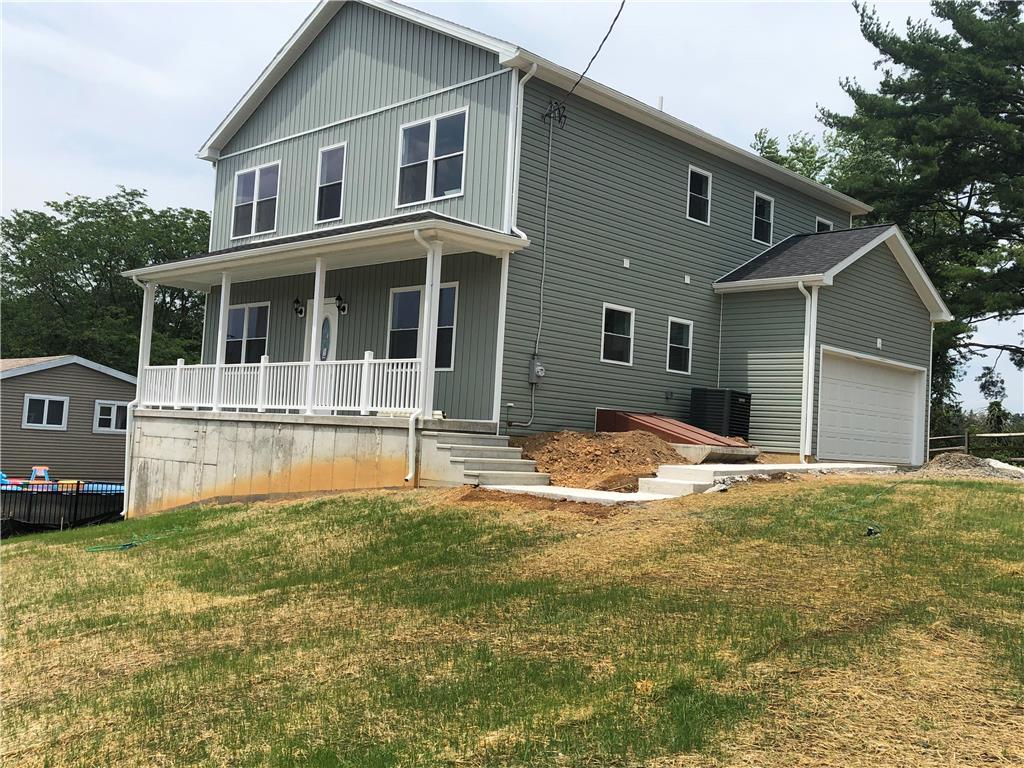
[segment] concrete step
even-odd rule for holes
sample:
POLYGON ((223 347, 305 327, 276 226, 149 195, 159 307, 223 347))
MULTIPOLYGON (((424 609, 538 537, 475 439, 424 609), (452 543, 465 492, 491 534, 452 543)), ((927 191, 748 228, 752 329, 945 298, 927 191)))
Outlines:
POLYGON ((443 432, 425 431, 421 434, 427 437, 435 437, 438 444, 453 445, 474 445, 497 446, 507 446, 509 438, 504 435, 477 433, 443 432))
POLYGON ((477 484, 481 486, 496 485, 509 485, 513 486, 526 485, 550 485, 550 476, 544 473, 530 472, 498 471, 465 471, 466 482, 477 484))
POLYGON ((672 496, 684 496, 702 492, 708 489, 714 483, 698 483, 679 480, 674 480, 657 477, 655 478, 639 478, 639 491, 643 493, 662 494, 672 496))
POLYGON ((536 461, 517 458, 485 458, 451 457, 451 464, 461 464, 466 471, 514 471, 531 472, 535 471, 536 461))
POLYGON ((437 448, 448 450, 450 458, 472 458, 521 459, 522 450, 518 448, 499 446, 473 445, 461 445, 438 444, 437 448))

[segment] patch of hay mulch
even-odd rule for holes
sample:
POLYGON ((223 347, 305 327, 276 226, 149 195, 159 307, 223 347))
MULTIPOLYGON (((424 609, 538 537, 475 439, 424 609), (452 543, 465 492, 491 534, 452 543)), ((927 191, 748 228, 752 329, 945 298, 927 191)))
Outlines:
POLYGON ((681 464, 685 462, 670 444, 653 434, 642 431, 582 433, 564 431, 555 433, 545 433, 524 437, 512 437, 510 444, 523 449, 523 457, 537 462, 537 471, 550 474, 553 485, 626 492, 638 490, 638 477, 653 476, 660 464, 681 464))
POLYGON ((1006 479, 1024 481, 1024 473, 1010 469, 994 466, 986 459, 959 452, 941 453, 920 469, 915 472, 916 475, 932 478, 1006 479))

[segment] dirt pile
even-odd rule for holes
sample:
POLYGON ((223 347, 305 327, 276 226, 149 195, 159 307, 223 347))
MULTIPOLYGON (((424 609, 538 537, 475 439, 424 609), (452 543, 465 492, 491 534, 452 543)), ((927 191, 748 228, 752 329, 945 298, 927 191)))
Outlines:
POLYGON ((965 478, 972 478, 985 479, 989 478, 1010 479, 1024 481, 1024 473, 1004 466, 994 466, 986 459, 958 452, 951 452, 938 455, 916 473, 930 477, 965 478))
POLYGON ((551 474, 551 484, 614 491, 637 491, 639 476, 654 476, 659 465, 686 463, 669 443, 650 433, 641 431, 584 433, 565 431, 511 439, 511 445, 523 448, 523 457, 537 461, 537 471, 551 474))

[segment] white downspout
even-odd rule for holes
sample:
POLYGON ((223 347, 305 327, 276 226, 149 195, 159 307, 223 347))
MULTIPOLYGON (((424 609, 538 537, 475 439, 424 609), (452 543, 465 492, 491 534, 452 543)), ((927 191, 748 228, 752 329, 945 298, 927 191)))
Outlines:
POLYGON ((797 285, 798 289, 805 296, 805 321, 803 346, 801 407, 800 434, 799 438, 800 454, 800 463, 806 463, 805 449, 807 432, 809 428, 807 419, 808 413, 809 367, 809 360, 811 344, 810 328, 811 324, 811 293, 806 290, 803 281, 799 281, 797 285))
POLYGON ((536 73, 538 66, 536 62, 531 65, 527 74, 520 79, 518 87, 518 95, 516 107, 516 120, 514 154, 514 164, 511 182, 511 206, 510 217, 511 231, 516 235, 527 240, 527 235, 517 227, 519 196, 519 183, 521 168, 522 127, 525 102, 525 85, 536 73))
POLYGON ((814 430, 814 398, 816 386, 815 380, 816 370, 816 362, 818 357, 816 340, 817 332, 817 310, 819 285, 811 285, 811 295, 810 348, 808 382, 807 419, 807 430, 805 452, 808 456, 812 456, 812 442, 814 430))

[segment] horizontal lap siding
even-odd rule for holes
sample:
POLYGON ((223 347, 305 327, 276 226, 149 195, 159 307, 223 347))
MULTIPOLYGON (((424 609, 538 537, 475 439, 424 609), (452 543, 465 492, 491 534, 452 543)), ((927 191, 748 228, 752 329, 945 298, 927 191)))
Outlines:
POLYGON ((0 418, 0 469, 11 476, 27 477, 33 465, 49 465, 51 479, 123 482, 126 434, 93 433, 95 400, 130 402, 135 398, 135 385, 76 364, 71 364, 5 379, 2 384, 2 412, 0 418), (22 419, 25 394, 47 395, 68 397, 67 431, 22 429, 22 419))
MULTIPOLYGON (((479 254, 457 254, 443 257, 442 282, 458 282, 458 296, 454 370, 436 373, 435 408, 443 410, 453 418, 491 419, 497 306, 501 263, 493 257, 479 254)), ((339 318, 338 359, 361 359, 367 350, 379 358, 387 357, 387 333, 388 305, 391 288, 424 284, 425 259, 330 271, 325 275, 325 297, 341 294, 350 306, 348 314, 339 318)), ((298 297, 304 306, 313 293, 313 274, 235 284, 231 290, 231 304, 271 301, 267 352, 273 362, 308 360, 308 352, 303 348, 306 320, 295 315, 292 302, 298 297)), ((206 315, 207 328, 216 330, 219 308, 219 287, 211 292, 206 315)), ((216 331, 206 333, 205 363, 216 359, 216 331)))
MULTIPOLYGON (((833 285, 819 288, 817 331, 816 366, 820 367, 820 348, 822 344, 919 366, 930 368, 931 321, 928 311, 887 245, 882 243, 836 276, 833 285), (877 348, 877 338, 882 338, 882 349, 877 348)), ((816 451, 818 404, 818 381, 820 370, 815 372, 813 445, 816 451)))
MULTIPOLYGON (((765 249, 750 238, 754 189, 776 198, 775 242, 794 232, 813 231, 816 215, 845 225, 848 215, 595 105, 572 98, 565 128, 554 128, 544 324, 540 355, 548 374, 536 391, 537 415, 529 430, 593 429, 595 407, 615 407, 658 412, 687 419, 690 386, 716 386, 718 376, 718 303, 711 282, 765 249), (635 365, 626 367, 600 362, 602 301, 636 308, 635 365), (691 377, 665 371, 668 316, 694 321, 694 351, 691 377), (690 163, 713 174, 711 227, 685 219, 686 172, 690 163), (630 258, 630 268, 624 268, 622 258, 630 258)), ((537 327, 544 211, 548 127, 541 118, 551 98, 564 98, 564 93, 534 79, 526 87, 518 223, 531 239, 531 245, 511 260, 502 401, 515 401, 514 420, 528 419, 530 396, 527 374, 537 327)))

